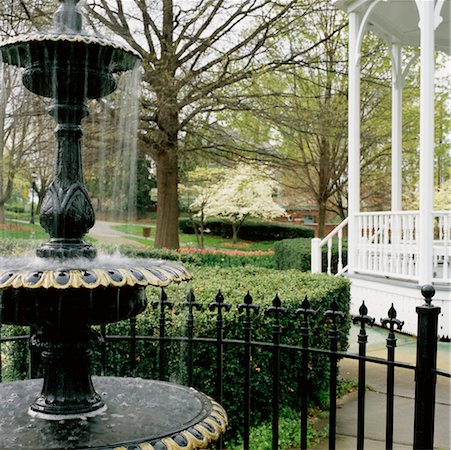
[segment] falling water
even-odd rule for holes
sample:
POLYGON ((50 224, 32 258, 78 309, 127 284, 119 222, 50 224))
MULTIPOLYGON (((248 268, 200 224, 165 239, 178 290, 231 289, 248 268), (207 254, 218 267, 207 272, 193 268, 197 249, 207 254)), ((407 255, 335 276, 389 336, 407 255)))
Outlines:
POLYGON ((139 101, 141 74, 140 67, 122 75, 119 81, 117 91, 110 96, 90 104, 91 116, 86 126, 90 131, 85 133, 85 170, 88 175, 87 180, 88 190, 93 193, 93 201, 97 216, 101 219, 114 220, 133 221, 136 216, 137 160, 137 143, 139 120, 139 101), (97 151, 92 152, 93 146, 97 151))

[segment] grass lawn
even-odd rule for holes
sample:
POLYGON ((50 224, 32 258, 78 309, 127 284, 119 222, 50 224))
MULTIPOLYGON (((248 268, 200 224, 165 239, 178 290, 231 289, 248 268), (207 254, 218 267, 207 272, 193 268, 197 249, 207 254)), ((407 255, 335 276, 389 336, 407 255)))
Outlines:
MULTIPOLYGON (((207 234, 204 237, 204 243, 205 247, 232 249, 245 251, 247 250, 251 251, 260 250, 265 251, 273 247, 273 241, 263 241, 259 242, 247 241, 242 240, 234 244, 232 241, 233 240, 207 234)), ((130 238, 145 245, 152 245, 155 234, 156 228, 155 224, 135 225, 137 224, 125 224, 121 225, 116 225, 111 228, 131 235, 130 238), (151 228, 150 238, 142 238, 143 226, 151 228)), ((196 238, 194 234, 188 234, 180 233, 179 236, 181 246, 186 246, 197 247, 196 238)))
POLYGON ((20 223, 7 220, 7 224, 0 224, 0 238, 5 239, 9 238, 20 239, 27 239, 46 240, 48 239, 48 235, 42 228, 39 224, 20 223))
MULTIPOLYGON (((7 214, 7 224, 0 225, 0 239, 8 239, 8 238, 46 241, 49 237, 39 224, 39 217, 35 218, 36 224, 28 224, 30 218, 29 213, 22 214, 7 214)), ((265 251, 273 248, 274 241, 262 241, 258 242, 241 240, 234 244, 231 239, 206 234, 204 237, 204 246, 217 249, 227 249, 249 251, 254 251, 258 250, 265 251)), ((114 229, 130 235, 129 239, 140 243, 147 246, 153 246, 156 229, 156 224, 122 224, 113 226, 114 229), (143 236, 143 227, 151 227, 150 238, 144 238, 143 236)), ((180 246, 187 247, 197 247, 197 242, 194 234, 189 234, 179 233, 180 246)), ((94 241, 89 236, 88 241, 94 241)))

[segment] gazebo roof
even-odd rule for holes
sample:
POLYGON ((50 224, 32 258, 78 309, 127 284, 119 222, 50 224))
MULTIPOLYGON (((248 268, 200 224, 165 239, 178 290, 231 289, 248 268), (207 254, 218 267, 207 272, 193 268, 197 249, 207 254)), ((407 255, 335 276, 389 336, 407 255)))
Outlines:
MULTIPOLYGON (((385 40, 391 43, 396 43, 409 46, 419 47, 420 43, 419 17, 416 2, 415 0, 386 0, 384 1, 379 1, 371 12, 368 22, 369 25, 374 32, 385 40)), ((451 55, 451 0, 438 0, 438 4, 443 3, 440 15, 442 20, 435 32, 435 48, 448 54, 451 55)), ((375 0, 334 0, 333 5, 349 13, 353 11, 365 12, 375 0)), ((423 1, 433 1, 431 0, 420 0, 423 1)))

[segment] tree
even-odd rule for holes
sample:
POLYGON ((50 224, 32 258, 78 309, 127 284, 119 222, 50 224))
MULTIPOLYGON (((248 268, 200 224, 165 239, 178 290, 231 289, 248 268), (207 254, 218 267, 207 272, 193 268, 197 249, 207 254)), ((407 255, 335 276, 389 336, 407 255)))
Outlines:
POLYGON ((224 169, 213 167, 198 167, 187 173, 183 184, 179 185, 179 190, 187 199, 188 206, 187 211, 195 233, 198 248, 204 249, 204 236, 206 228, 206 215, 205 210, 210 203, 212 198, 217 192, 220 187, 219 183, 225 175, 224 169))
POLYGON ((217 190, 209 197, 203 207, 203 213, 207 216, 218 216, 231 223, 232 229, 232 238, 234 243, 237 242, 239 229, 246 219, 250 217, 257 217, 265 219, 272 219, 286 215, 286 211, 273 200, 273 195, 277 184, 274 180, 264 176, 261 171, 249 165, 241 164, 235 168, 228 170, 223 180, 219 185, 217 190))
MULTIPOLYGON (((11 198, 15 178, 19 173, 24 179, 31 180, 31 171, 36 171, 39 179, 38 188, 39 206, 45 192, 49 169, 48 159, 44 158, 44 154, 47 150, 53 126, 49 128, 50 118, 47 118, 46 105, 44 101, 22 87, 20 70, 3 63, 0 57, 0 224, 5 221, 4 205, 11 198), (40 153, 42 157, 36 157, 40 153)), ((0 14, 0 39, 5 39, 13 37, 21 33, 27 33, 48 22, 49 15, 47 9, 49 4, 41 5, 39 1, 33 2, 13 1, 3 5, 0 14)))
POLYGON ((157 166, 157 182, 158 190, 156 247, 178 247, 178 196, 177 191, 179 159, 183 150, 179 143, 182 132, 199 116, 229 108, 238 109, 244 93, 231 87, 259 73, 264 73, 291 61, 309 49, 280 46, 277 54, 265 52, 269 46, 276 46, 279 33, 286 34, 303 17, 309 13, 314 2, 308 0, 304 4, 298 0, 256 0, 241 2, 222 0, 175 1, 171 0, 150 1, 142 0, 88 0, 88 10, 91 18, 122 37, 133 49, 139 52, 143 59, 143 85, 141 138, 148 146, 149 151, 157 166))

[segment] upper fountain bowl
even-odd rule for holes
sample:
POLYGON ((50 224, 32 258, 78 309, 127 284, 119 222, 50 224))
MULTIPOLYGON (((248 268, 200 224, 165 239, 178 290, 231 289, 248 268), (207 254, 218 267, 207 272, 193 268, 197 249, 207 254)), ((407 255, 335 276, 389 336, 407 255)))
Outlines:
POLYGON ((62 101, 69 100, 81 101, 103 97, 114 91, 116 87, 116 82, 113 76, 114 73, 133 69, 140 61, 140 55, 128 46, 103 38, 87 34, 82 31, 83 16, 77 5, 79 0, 60 0, 61 5, 54 15, 53 20, 53 30, 48 33, 38 33, 18 36, 8 41, 0 47, 3 61, 8 64, 24 68, 23 83, 32 92, 38 95, 52 98, 62 101))
POLYGON ((58 99, 63 99, 68 96, 80 97, 82 100, 100 98, 112 93, 116 88, 116 82, 113 73, 130 70, 136 67, 140 60, 140 56, 129 47, 99 37, 81 34, 60 34, 53 32, 46 34, 37 33, 30 35, 16 37, 8 41, 0 47, 3 61, 8 64, 24 68, 23 83, 31 91, 38 95, 58 99))

